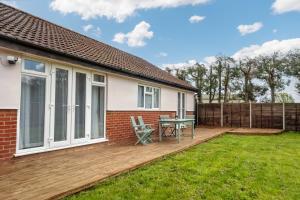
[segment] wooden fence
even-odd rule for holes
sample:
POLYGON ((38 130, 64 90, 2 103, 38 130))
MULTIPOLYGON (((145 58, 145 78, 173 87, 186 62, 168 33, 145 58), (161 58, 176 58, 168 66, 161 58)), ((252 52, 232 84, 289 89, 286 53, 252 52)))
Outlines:
POLYGON ((223 104, 214 103, 210 104, 197 104, 197 119, 198 125, 212 126, 231 127, 259 128, 272 128, 288 130, 300 131, 300 103, 284 103, 286 104, 278 103, 229 103, 223 104))

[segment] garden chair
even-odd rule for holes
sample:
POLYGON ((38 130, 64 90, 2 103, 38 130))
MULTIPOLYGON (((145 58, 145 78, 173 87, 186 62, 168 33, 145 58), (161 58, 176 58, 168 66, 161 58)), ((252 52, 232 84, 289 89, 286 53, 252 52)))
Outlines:
POLYGON ((138 140, 135 144, 135 145, 139 143, 143 144, 144 145, 148 144, 152 142, 151 137, 151 133, 154 131, 150 129, 146 129, 144 126, 138 125, 137 125, 134 117, 132 115, 130 118, 131 124, 135 134, 138 139, 138 140))
MULTIPOLYGON (((163 123, 162 125, 161 123, 162 132, 162 136, 166 137, 169 136, 175 136, 176 132, 175 134, 175 128, 173 124, 167 123, 163 123), (170 130, 170 133, 168 135, 166 134, 167 130, 170 130)), ((160 115, 160 119, 168 119, 170 118, 169 115, 160 115)))
MULTIPOLYGON (((191 127, 192 123, 190 122, 186 122, 180 126, 183 128, 186 128, 191 127)), ((195 119, 195 115, 186 115, 185 118, 188 119, 195 119)))
MULTIPOLYGON (((153 129, 151 124, 145 124, 143 120, 142 116, 138 116, 138 122, 142 129, 151 131, 151 133, 156 129, 153 129)), ((149 141, 152 142, 151 136, 150 134, 149 141)))

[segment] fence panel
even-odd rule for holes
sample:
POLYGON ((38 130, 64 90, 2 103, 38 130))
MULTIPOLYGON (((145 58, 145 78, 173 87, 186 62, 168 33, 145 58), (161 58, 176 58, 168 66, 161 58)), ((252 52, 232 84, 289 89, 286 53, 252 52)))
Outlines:
POLYGON ((250 127, 250 105, 248 104, 244 104, 238 103, 240 104, 235 103, 232 103, 228 104, 224 104, 223 107, 223 118, 224 122, 223 123, 225 127, 250 127))
POLYGON ((252 128, 271 128, 282 129, 284 126, 286 130, 291 130, 300 131, 300 103, 288 103, 284 105, 281 103, 251 103, 251 113, 250 110, 250 103, 231 103, 223 104, 223 110, 221 104, 215 103, 213 104, 198 104, 198 125, 216 126, 220 126, 222 124, 226 127, 250 127, 250 117, 251 121, 252 128), (221 113, 223 112, 223 117, 221 117, 221 113), (285 126, 282 125, 285 120, 285 126), (220 122, 223 118, 223 123, 220 122))
POLYGON ((300 131, 300 105, 298 102, 297 104, 289 103, 290 104, 285 104, 285 114, 286 130, 296 131, 300 131))
POLYGON ((221 124, 221 105, 219 104, 199 104, 198 107, 198 123, 202 125, 209 126, 220 126, 221 124))

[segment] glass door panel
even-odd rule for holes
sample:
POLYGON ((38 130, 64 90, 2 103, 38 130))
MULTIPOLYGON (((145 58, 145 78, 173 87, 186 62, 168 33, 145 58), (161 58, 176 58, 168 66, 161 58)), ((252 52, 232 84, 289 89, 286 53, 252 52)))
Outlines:
POLYGON ((177 108, 177 114, 178 118, 181 118, 181 94, 182 93, 178 92, 177 103, 178 101, 177 108))
POLYGON ((67 134, 68 108, 68 70, 58 69, 56 71, 56 80, 55 101, 55 118, 54 123, 55 121, 54 136, 54 141, 63 141, 67 140, 67 134))
POLYGON ((82 73, 76 72, 75 91, 75 122, 74 126, 75 130, 75 139, 84 138, 85 138, 85 123, 86 103, 86 74, 82 73))
POLYGON ((50 146, 54 147, 55 146, 62 146, 70 144, 70 121, 71 115, 70 111, 71 105, 71 81, 72 79, 71 74, 72 70, 59 67, 52 67, 54 72, 52 76, 51 104, 53 105, 51 111, 51 115, 50 146))
POLYGON ((105 101, 104 95, 105 97, 105 89, 104 87, 96 86, 92 86, 92 98, 91 117, 91 139, 95 139, 104 138, 104 123, 105 101))

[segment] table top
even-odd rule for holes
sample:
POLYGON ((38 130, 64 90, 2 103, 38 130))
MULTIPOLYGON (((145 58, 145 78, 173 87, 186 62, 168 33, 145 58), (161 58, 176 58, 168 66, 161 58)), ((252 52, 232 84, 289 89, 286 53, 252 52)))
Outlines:
POLYGON ((159 122, 162 123, 176 123, 187 122, 191 122, 196 120, 194 119, 175 119, 169 118, 171 119, 160 119, 159 122))

